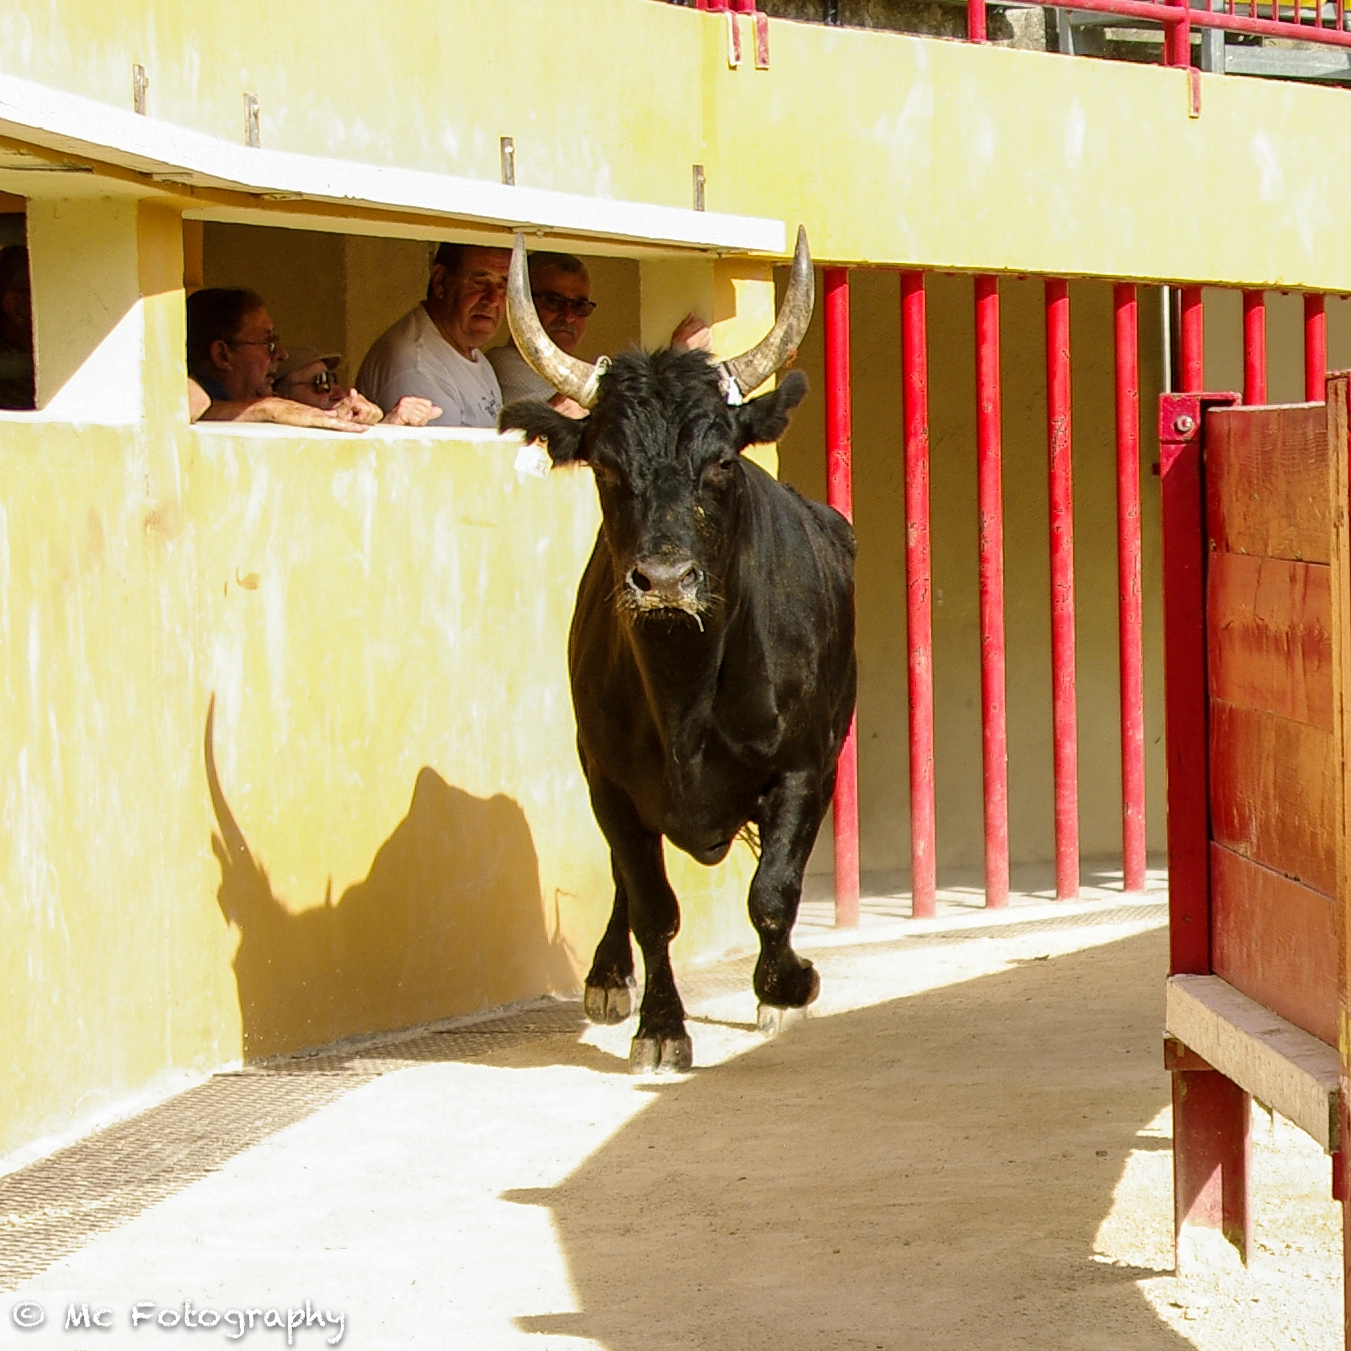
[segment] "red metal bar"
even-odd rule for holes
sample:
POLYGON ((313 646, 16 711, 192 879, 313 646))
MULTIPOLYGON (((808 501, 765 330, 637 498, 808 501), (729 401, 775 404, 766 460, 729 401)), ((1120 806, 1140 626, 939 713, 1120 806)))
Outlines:
POLYGON ((1208 796, 1208 718, 1204 597, 1205 529, 1200 447, 1201 402, 1195 397, 1165 394, 1160 400, 1159 435, 1161 449, 1166 761, 1171 973, 1210 974, 1208 796))
POLYGON ((983 43, 987 41, 987 21, 985 0, 967 0, 967 41, 983 43))
POLYGON ((1123 834, 1123 890, 1130 894, 1146 890, 1146 849, 1143 639, 1142 542, 1140 507, 1138 305, 1136 287, 1121 283, 1114 288, 1119 628, 1123 834))
POLYGON ((1079 893, 1079 857, 1077 721, 1075 669, 1074 522, 1072 475, 1070 308, 1068 282, 1050 278, 1045 282, 1049 491, 1054 800, 1057 899, 1076 899, 1079 893))
POLYGON ((1326 399, 1327 347, 1325 297, 1322 293, 1304 293, 1305 402, 1322 402, 1326 399))
MULTIPOLYGON (((1211 27, 1230 31, 1316 42, 1320 45, 1351 46, 1351 33, 1328 27, 1310 32, 1308 25, 1299 25, 1277 18, 1260 18, 1199 9, 1188 9, 1176 4, 1157 3, 1153 0, 1086 0, 1082 5, 1075 3, 1075 8, 1139 19, 1161 25, 1167 33, 1184 27, 1211 27)), ((1181 44, 1178 44, 1177 59, 1173 59, 1173 49, 1165 45, 1165 51, 1169 56, 1168 65, 1190 65, 1190 34, 1188 30, 1187 56, 1181 60, 1181 44)), ((1280 0, 1271 0, 1273 14, 1279 15, 1280 0)))
MULTIPOLYGON (((1249 1180, 1251 1148, 1251 1100, 1248 1094, 1216 1070, 1174 1070, 1172 1080, 1174 1151, 1175 1265, 1180 1273, 1187 1271, 1193 1260, 1188 1246, 1196 1231, 1219 1231, 1246 1263, 1252 1251, 1252 1210, 1249 1204, 1249 1180)), ((1197 1254, 1204 1263, 1207 1255, 1204 1248, 1197 1254)))
POLYGON ((1243 291, 1244 370, 1243 403, 1250 406, 1265 404, 1267 399, 1266 311, 1264 290, 1243 291))
POLYGON ((900 272, 901 345, 903 373, 909 717, 909 754, 912 884, 912 917, 927 918, 936 914, 936 818, 934 764, 933 653, 932 625, 926 305, 924 274, 915 270, 900 272))
MULTIPOLYGON (((827 457, 827 502, 852 522, 852 477, 850 363, 850 317, 848 269, 827 267, 824 272, 827 457)), ((839 756, 833 802, 835 858, 835 927, 853 927, 858 924, 860 892, 856 717, 839 756)))
POLYGON ((1202 287, 1181 287, 1181 392, 1201 392, 1204 387, 1204 325, 1202 295, 1202 287))
MULTIPOLYGON (((1189 0, 1175 0, 1175 12, 1177 16, 1171 26, 1165 29, 1164 44, 1164 63, 1169 66, 1189 69, 1191 65, 1191 45, 1190 26, 1191 12, 1189 0)), ((1226 23, 1234 21, 1227 16, 1220 16, 1226 23)))
POLYGON ((977 446, 983 774, 986 907, 999 909, 1008 905, 1009 865, 1003 552, 999 296, 997 277, 975 276, 977 399, 977 446))

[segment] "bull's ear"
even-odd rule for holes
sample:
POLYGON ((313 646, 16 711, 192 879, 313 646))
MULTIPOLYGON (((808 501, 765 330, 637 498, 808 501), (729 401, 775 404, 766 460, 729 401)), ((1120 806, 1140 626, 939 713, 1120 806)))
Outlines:
POLYGON ((738 450, 751 445, 777 441, 789 425, 791 412, 805 397, 808 388, 806 377, 799 371, 791 371, 774 390, 732 409, 737 430, 738 450))
POLYGON ((517 401, 505 407, 499 416, 498 431, 520 430, 525 433, 527 442, 544 442, 553 464, 573 463, 586 458, 583 445, 587 419, 576 419, 565 416, 545 403, 536 401, 517 401))

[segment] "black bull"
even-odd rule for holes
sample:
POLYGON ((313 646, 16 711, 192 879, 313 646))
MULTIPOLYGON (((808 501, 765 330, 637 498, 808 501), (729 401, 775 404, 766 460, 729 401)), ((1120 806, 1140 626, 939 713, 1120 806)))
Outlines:
POLYGON ((776 390, 736 407, 726 404, 715 369, 701 351, 623 354, 605 373, 590 417, 573 421, 541 403, 516 403, 504 410, 500 424, 545 442, 555 464, 584 461, 594 470, 604 521, 581 582, 570 635, 569 660, 580 755, 597 820, 611 848, 615 906, 586 981, 586 1012, 596 1021, 618 1022, 629 1015, 634 966, 630 930, 643 950, 646 982, 630 1064, 635 1069, 688 1069, 692 1052, 668 955, 679 926, 678 902, 664 871, 662 836, 704 864, 719 862, 748 821, 758 826, 761 853, 747 902, 761 945, 752 985, 763 1007, 805 1007, 819 992, 819 975, 790 946, 805 866, 833 791, 838 756, 855 706, 854 531, 834 509, 806 500, 740 455, 747 446, 777 440, 806 391, 805 377, 791 372, 776 390))

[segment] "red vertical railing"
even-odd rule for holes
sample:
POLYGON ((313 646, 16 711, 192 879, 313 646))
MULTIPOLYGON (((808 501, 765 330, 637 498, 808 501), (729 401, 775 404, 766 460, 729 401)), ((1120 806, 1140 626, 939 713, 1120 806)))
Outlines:
POLYGON ((967 0, 967 40, 974 42, 987 42, 987 21, 985 0, 967 0))
POLYGON ((913 917, 926 918, 936 914, 936 818, 934 764, 933 653, 929 478, 929 438, 925 285, 923 272, 902 271, 900 275, 901 333, 905 478, 910 814, 913 917))
POLYGON ((1243 291, 1243 346, 1244 358, 1243 402, 1250 406, 1265 404, 1267 399, 1266 310, 1264 290, 1243 291))
POLYGON ((1119 616, 1121 759, 1123 824, 1123 890, 1128 893, 1144 892, 1146 882, 1146 849, 1143 640, 1142 551, 1139 456, 1140 442, 1138 307, 1136 287, 1121 283, 1114 288, 1114 322, 1119 616))
POLYGON ((1202 287, 1192 286, 1181 288, 1180 302, 1181 306, 1180 320, 1181 340, 1180 365, 1181 391, 1193 393, 1204 390, 1204 327, 1202 287))
MULTIPOLYGON (((827 502, 852 522, 852 472, 850 370, 850 325, 848 269, 827 267, 824 272, 827 452, 827 502)), ((858 925, 860 888, 859 863, 857 743, 855 715, 840 754, 833 803, 835 862, 835 927, 852 927, 858 925)))
POLYGON ((997 277, 975 277, 977 400, 977 461, 979 541, 979 604, 980 614, 985 865, 985 897, 987 908, 1002 908, 1008 904, 1009 864, 1003 550, 999 292, 997 277))
POLYGON ((1305 293, 1304 298, 1304 346, 1305 392, 1304 397, 1306 402, 1323 402, 1326 396, 1327 349, 1325 296, 1320 293, 1305 293))
POLYGON ((1055 853, 1057 899, 1076 899, 1079 892, 1079 852, 1075 646, 1074 540, 1072 462, 1069 287, 1066 281, 1052 278, 1045 283, 1050 550, 1055 853))

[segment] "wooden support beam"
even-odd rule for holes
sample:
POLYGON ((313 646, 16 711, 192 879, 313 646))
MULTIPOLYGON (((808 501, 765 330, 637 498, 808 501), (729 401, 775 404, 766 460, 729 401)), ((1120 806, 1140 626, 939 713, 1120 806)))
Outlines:
POLYGON ((1179 975, 1168 979, 1165 1023, 1166 1031, 1226 1078, 1294 1122, 1330 1152, 1338 1147, 1339 1052, 1241 993, 1217 976, 1179 975))

